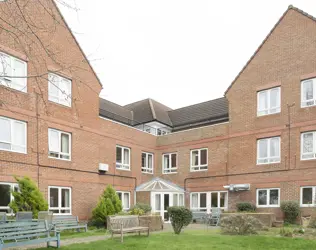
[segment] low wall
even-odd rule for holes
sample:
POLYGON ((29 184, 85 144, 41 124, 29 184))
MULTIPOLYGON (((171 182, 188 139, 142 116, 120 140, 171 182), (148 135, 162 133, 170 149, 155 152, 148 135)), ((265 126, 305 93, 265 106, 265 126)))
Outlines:
POLYGON ((221 216, 221 218, 224 218, 233 215, 239 214, 248 215, 256 218, 262 222, 262 224, 268 227, 272 227, 272 224, 275 220, 275 214, 273 213, 222 213, 221 216))
POLYGON ((155 215, 144 215, 139 217, 144 218, 144 220, 141 220, 140 226, 148 226, 148 223, 147 225, 146 221, 150 221, 150 231, 158 231, 163 230, 163 224, 164 226, 161 216, 155 215))

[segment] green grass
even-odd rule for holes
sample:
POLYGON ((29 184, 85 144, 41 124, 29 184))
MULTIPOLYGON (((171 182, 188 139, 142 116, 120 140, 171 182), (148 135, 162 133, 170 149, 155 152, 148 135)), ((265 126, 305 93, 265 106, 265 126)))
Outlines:
POLYGON ((107 233, 106 229, 98 229, 88 230, 87 232, 83 232, 81 228, 81 232, 77 232, 73 230, 66 231, 62 231, 60 235, 61 235, 61 240, 66 239, 77 238, 93 236, 104 235, 107 233))
POLYGON ((288 238, 268 236, 237 236, 221 235, 217 232, 201 230, 202 231, 188 231, 184 232, 179 235, 176 235, 171 232, 157 233, 151 234, 150 237, 142 236, 128 236, 124 237, 124 242, 122 245, 118 238, 94 242, 87 244, 78 244, 62 247, 62 249, 75 250, 75 249, 112 250, 162 250, 187 250, 192 249, 207 250, 211 249, 226 250, 245 250, 250 249, 261 250, 288 250, 295 249, 299 250, 306 249, 316 249, 316 241, 296 238, 288 238))

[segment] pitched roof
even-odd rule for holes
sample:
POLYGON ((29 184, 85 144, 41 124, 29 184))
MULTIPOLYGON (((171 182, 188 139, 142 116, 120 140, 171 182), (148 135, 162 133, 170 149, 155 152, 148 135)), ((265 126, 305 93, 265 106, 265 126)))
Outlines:
POLYGON ((218 119, 223 120, 228 120, 228 103, 227 98, 224 97, 204 102, 189 106, 174 110, 168 112, 170 118, 172 122, 173 126, 176 130, 180 130, 180 127, 191 127, 195 124, 203 124, 207 123, 207 124, 218 121, 218 119))
POLYGON ((280 18, 269 33, 268 34, 257 49, 247 62, 242 69, 234 79, 227 89, 224 94, 226 96, 227 93, 240 76, 246 68, 250 63, 255 56, 256 56, 259 51, 263 46, 268 39, 276 28, 280 23, 288 12, 291 10, 297 11, 299 13, 313 20, 314 21, 316 21, 316 18, 307 13, 300 9, 293 6, 294 5, 289 5, 288 8, 280 18))
POLYGON ((119 105, 104 99, 100 98, 99 101, 99 114, 100 116, 115 120, 116 121, 121 122, 128 125, 133 125, 133 112, 119 105))

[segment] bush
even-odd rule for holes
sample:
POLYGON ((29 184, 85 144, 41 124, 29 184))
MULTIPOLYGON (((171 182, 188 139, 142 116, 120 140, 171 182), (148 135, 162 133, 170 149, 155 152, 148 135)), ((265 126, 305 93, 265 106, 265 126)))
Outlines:
POLYGON ((135 207, 134 208, 130 210, 130 214, 133 215, 140 215, 138 216, 143 215, 144 215, 144 211, 142 209, 135 207))
POLYGON ((168 211, 171 222, 171 224, 175 233, 176 234, 180 234, 182 228, 188 225, 189 225, 192 220, 192 212, 188 209, 184 207, 180 207, 174 206, 168 208, 168 211))
POLYGON ((92 225, 99 227, 104 226, 106 225, 107 217, 107 216, 117 214, 117 213, 122 211, 122 204, 118 196, 115 191, 111 185, 108 185, 101 196, 100 197, 96 207, 93 209, 92 214, 92 225))
POLYGON ((280 233, 281 236, 286 237, 293 237, 293 232, 291 228, 287 228, 283 227, 284 228, 281 228, 279 233, 280 233))
POLYGON ((258 231, 263 229, 263 225, 260 220, 254 217, 248 215, 242 214, 236 214, 234 215, 228 216, 223 218, 220 223, 222 232, 225 233, 235 235, 240 235, 257 234, 257 230, 258 231))
POLYGON ((48 209, 48 204, 46 200, 44 199, 43 195, 38 188, 34 182, 29 178, 28 177, 20 178, 15 177, 16 180, 18 184, 18 190, 11 190, 12 195, 14 199, 9 205, 9 206, 13 211, 15 213, 21 211, 32 211, 34 219, 38 217, 38 212, 41 211, 47 211, 48 209))
POLYGON ((291 224, 295 224, 296 222, 297 217, 300 215, 300 207, 298 202, 294 201, 283 201, 281 204, 281 210, 283 211, 284 215, 284 221, 291 224))
POLYGON ((152 209, 150 205, 142 203, 138 203, 133 206, 132 207, 130 210, 131 211, 135 209, 140 209, 142 210, 144 214, 148 214, 150 213, 152 209))
POLYGON ((239 212, 255 212, 256 210, 256 206, 249 202, 241 202, 236 204, 237 210, 239 212))

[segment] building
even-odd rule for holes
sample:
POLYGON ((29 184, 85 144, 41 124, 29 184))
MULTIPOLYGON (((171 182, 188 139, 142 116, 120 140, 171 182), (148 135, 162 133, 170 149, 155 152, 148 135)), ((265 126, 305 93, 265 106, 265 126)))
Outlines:
POLYGON ((8 1, 0 2, 0 66, 0 190, 0 211, 10 212, 8 204, 12 198, 8 192, 15 184, 14 176, 29 176, 35 181, 48 200, 50 210, 57 214, 74 214, 83 219, 89 218, 99 196, 108 183, 113 185, 121 198, 125 210, 136 202, 148 203, 167 220, 166 206, 183 205, 195 210, 209 211, 212 206, 220 207, 226 210, 234 210, 237 201, 249 201, 257 205, 259 211, 271 211, 281 218, 280 201, 295 200, 300 202, 304 214, 308 214, 315 203, 316 143, 316 54, 316 19, 293 6, 289 7, 229 87, 222 98, 174 110, 156 101, 149 99, 130 104, 124 107, 99 98, 101 84, 54 2, 49 0, 31 1, 8 1))

